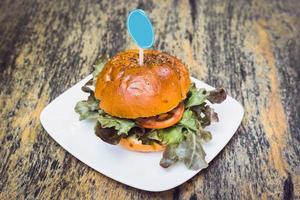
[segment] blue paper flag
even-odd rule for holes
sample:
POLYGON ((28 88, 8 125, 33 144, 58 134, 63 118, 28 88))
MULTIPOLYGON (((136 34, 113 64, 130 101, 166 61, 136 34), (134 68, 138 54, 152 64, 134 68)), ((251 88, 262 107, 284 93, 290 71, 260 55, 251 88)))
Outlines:
POLYGON ((154 33, 152 25, 148 17, 144 11, 140 9, 136 9, 136 10, 131 11, 127 19, 127 28, 130 35, 136 44, 141 48, 145 49, 149 48, 153 45, 154 41, 154 33))

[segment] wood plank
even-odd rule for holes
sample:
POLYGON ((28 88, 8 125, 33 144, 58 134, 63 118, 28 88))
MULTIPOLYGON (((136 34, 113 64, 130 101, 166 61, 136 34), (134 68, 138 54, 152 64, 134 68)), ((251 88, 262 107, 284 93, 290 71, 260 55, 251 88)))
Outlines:
POLYGON ((300 71, 300 2, 295 0, 283 1, 207 1, 190 0, 186 1, 93 1, 48 1, 22 0, 16 1, 2 0, 0 8, 0 120, 0 189, 0 199, 300 199, 300 127, 299 123, 300 99, 299 75, 300 71), (39 113, 53 99, 87 75, 92 71, 92 65, 99 56, 106 55, 111 56, 120 51, 135 47, 126 31, 125 20, 129 11, 137 7, 147 10, 154 25, 156 37, 155 48, 176 55, 187 65, 193 75, 214 86, 224 86, 231 96, 238 99, 245 107, 245 117, 238 131, 226 147, 212 162, 209 167, 182 185, 174 189, 159 193, 141 191, 116 182, 94 171, 63 150, 43 129, 39 121, 39 113))

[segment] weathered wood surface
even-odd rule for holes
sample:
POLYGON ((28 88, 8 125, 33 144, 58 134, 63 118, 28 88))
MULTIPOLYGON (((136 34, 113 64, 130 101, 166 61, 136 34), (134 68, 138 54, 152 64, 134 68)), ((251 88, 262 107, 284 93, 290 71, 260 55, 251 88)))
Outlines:
POLYGON ((260 1, 204 1, 188 0, 131 2, 121 1, 66 1, 2 0, 0 4, 0 166, 0 199, 237 199, 300 199, 300 102, 299 74, 300 66, 300 1, 260 1), (225 148, 206 169, 189 181, 174 189, 159 193, 141 191, 116 182, 96 172, 69 154, 54 141, 43 129, 39 121, 39 113, 53 99, 91 72, 93 63, 97 57, 106 54, 113 55, 117 52, 134 47, 126 31, 125 19, 129 11, 137 7, 145 9, 149 14, 155 27, 156 39, 155 48, 174 54, 185 62, 193 75, 214 86, 224 86, 230 94, 244 105, 245 115, 242 124, 233 138, 225 148))

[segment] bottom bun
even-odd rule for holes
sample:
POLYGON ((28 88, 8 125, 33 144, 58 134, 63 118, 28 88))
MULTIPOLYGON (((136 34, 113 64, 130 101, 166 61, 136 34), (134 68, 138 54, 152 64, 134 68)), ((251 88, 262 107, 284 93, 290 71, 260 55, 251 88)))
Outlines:
POLYGON ((154 152, 161 151, 165 150, 165 146, 161 145, 157 143, 153 143, 152 145, 145 145, 137 142, 137 141, 127 138, 121 138, 120 142, 119 143, 121 146, 127 149, 132 151, 145 152, 154 152))

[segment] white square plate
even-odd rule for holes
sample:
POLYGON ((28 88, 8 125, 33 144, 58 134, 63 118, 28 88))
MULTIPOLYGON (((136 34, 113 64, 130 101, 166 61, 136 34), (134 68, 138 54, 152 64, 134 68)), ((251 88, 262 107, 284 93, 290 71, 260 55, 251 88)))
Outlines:
MULTIPOLYGON (((141 153, 128 151, 122 148, 118 145, 111 145, 104 142, 94 134, 95 121, 79 121, 79 116, 74 110, 75 105, 79 101, 87 98, 87 94, 82 92, 81 87, 92 77, 90 75, 66 91, 47 106, 42 112, 40 118, 42 125, 55 141, 59 143, 66 150, 84 163, 101 173, 117 181, 136 188, 149 191, 164 191, 175 187, 183 183, 195 175, 200 171, 195 171, 189 170, 181 163, 166 169, 160 167, 159 162, 162 156, 162 152, 154 153, 141 153)), ((228 95, 227 99, 221 104, 212 105, 219 116, 219 122, 211 125, 205 129, 211 131, 213 138, 210 142, 203 144, 206 155, 206 159, 208 163, 222 150, 236 131, 242 119, 244 111, 240 103, 228 95)), ((214 89, 214 88, 196 79, 192 78, 198 88, 214 89)))

